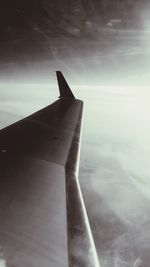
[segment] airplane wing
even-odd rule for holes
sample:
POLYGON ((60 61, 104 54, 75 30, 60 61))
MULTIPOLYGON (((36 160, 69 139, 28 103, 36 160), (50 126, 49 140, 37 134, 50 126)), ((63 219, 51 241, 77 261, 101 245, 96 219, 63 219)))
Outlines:
POLYGON ((81 126, 83 103, 75 98, 61 72, 57 71, 57 76, 61 98, 49 106, 18 122, 0 130, 0 266, 23 267, 83 267, 98 267, 99 265, 97 256, 83 200, 78 178, 81 126))

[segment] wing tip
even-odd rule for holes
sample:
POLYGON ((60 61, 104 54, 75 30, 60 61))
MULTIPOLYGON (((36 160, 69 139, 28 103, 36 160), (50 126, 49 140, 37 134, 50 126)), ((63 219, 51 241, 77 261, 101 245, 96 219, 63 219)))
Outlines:
POLYGON ((73 99, 75 98, 68 84, 63 75, 61 71, 56 71, 56 74, 59 88, 60 96, 60 98, 69 98, 73 99))

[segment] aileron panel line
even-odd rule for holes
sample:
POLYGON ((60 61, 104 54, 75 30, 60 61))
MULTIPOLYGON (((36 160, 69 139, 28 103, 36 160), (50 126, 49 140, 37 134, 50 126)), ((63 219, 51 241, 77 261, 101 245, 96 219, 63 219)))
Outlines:
POLYGON ((78 178, 79 159, 80 155, 81 135, 81 125, 83 105, 81 101, 81 107, 76 125, 72 142, 66 166, 66 182, 67 204, 67 216, 68 238, 68 249, 69 267, 77 266, 80 267, 100 267, 98 258, 93 238, 89 223, 83 198, 78 178))

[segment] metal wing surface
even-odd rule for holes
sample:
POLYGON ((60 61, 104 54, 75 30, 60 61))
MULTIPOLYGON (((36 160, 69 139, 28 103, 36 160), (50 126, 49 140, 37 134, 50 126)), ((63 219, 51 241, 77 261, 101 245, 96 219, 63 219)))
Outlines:
POLYGON ((83 102, 76 99, 72 93, 61 72, 57 72, 58 81, 60 92, 60 99, 49 106, 24 119, 5 128, 0 131, 0 246, 1 256, 0 263, 3 262, 3 266, 20 267, 34 267, 98 266, 97 257, 87 218, 83 201, 77 177, 79 157, 80 137, 80 132, 83 102), (86 258, 85 260, 80 251, 86 253, 86 258))

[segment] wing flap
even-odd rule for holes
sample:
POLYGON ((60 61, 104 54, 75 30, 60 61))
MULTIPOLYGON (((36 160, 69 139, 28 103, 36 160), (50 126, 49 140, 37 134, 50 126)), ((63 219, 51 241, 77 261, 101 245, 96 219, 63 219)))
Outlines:
POLYGON ((17 166, 17 173, 15 170, 15 179, 11 180, 5 172, 7 176, 3 177, 5 182, 0 188, 0 195, 5 194, 5 201, 3 200, 4 205, 1 209, 0 236, 0 245, 2 246, 7 264, 13 266, 41 266, 45 267, 50 266, 62 266, 66 267, 68 263, 67 246, 66 214, 66 205, 65 176, 64 169, 62 166, 44 161, 35 159, 25 159, 19 161, 19 169, 17 166))

